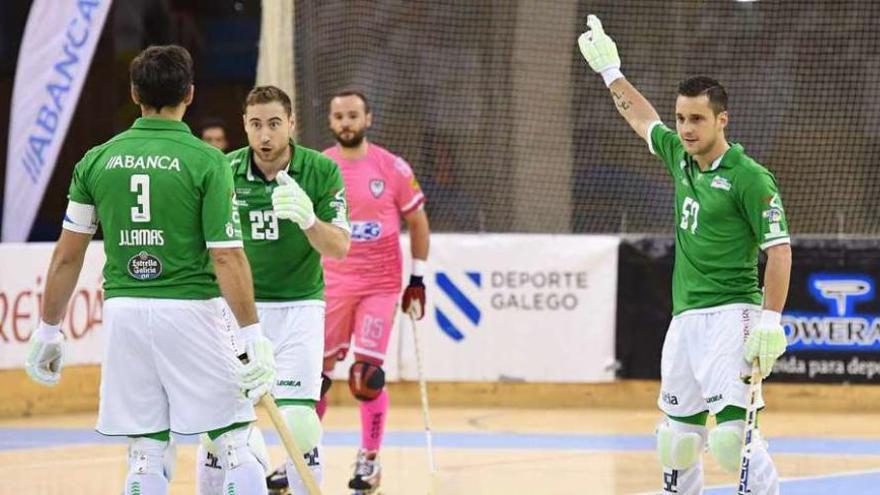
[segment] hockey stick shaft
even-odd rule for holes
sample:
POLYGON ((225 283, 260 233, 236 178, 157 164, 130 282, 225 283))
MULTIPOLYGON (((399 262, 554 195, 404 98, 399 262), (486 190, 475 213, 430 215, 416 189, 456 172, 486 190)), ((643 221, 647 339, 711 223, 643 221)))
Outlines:
POLYGON ((758 403, 757 399, 760 394, 762 381, 762 376, 758 360, 756 358, 752 364, 750 383, 749 386, 749 399, 748 406, 746 410, 746 420, 743 437, 741 452, 740 474, 737 492, 738 495, 747 495, 751 493, 749 486, 749 476, 750 462, 755 439, 756 425, 756 420, 758 409, 758 403))
POLYGON ((425 429, 429 473, 432 479, 431 482, 433 486, 436 469, 433 450, 433 443, 429 410, 429 406, 425 376, 423 372, 420 344, 416 320, 413 314, 409 314, 411 322, 416 361, 422 411, 425 429))

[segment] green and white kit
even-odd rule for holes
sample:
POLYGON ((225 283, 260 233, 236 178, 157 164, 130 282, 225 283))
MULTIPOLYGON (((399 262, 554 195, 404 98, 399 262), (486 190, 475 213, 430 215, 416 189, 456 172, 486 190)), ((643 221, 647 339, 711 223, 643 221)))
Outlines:
POLYGON ((743 358, 745 338, 759 320, 762 298, 758 277, 758 250, 790 242, 785 213, 775 179, 767 169, 745 154, 743 147, 735 143, 705 171, 701 171, 696 161, 685 152, 678 135, 658 121, 649 127, 649 149, 664 162, 674 181, 675 199, 675 264, 673 274, 673 317, 664 344, 661 362, 661 391, 657 405, 670 416, 687 416, 708 410, 714 414, 730 404, 744 408, 747 404, 748 387, 744 379, 750 375, 750 367, 743 358))
MULTIPOLYGON (((228 154, 233 171, 237 205, 240 213, 244 247, 252 269, 258 313, 266 336, 274 343, 277 372, 273 395, 277 398, 318 400, 320 394, 324 331, 324 281, 320 253, 313 248, 302 229, 291 221, 277 219, 273 211, 272 192, 278 185, 277 180, 267 181, 254 163, 251 147, 245 147, 228 154)), ((291 160, 286 170, 311 199, 317 218, 350 232, 343 180, 340 171, 333 161, 314 150, 291 143, 291 160)))
POLYGON ((208 249, 242 247, 238 218, 233 203, 233 182, 228 162, 223 154, 194 137, 185 123, 157 118, 139 118, 130 129, 87 152, 74 171, 63 228, 92 235, 102 226, 106 259, 104 270, 104 348, 98 426, 100 432, 113 435, 140 435, 169 429, 182 433, 197 433, 255 419, 252 405, 240 392, 234 352, 228 339, 222 337, 223 319, 220 295, 208 249))

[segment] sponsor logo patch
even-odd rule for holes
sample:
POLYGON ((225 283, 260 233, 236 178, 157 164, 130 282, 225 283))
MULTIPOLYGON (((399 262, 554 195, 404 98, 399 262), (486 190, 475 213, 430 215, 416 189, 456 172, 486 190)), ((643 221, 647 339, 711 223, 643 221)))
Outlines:
POLYGON ((382 230, 380 222, 375 221, 356 221, 351 223, 351 237, 352 241, 357 242, 372 241, 378 239, 381 235, 382 230))
POLYGON ((713 179, 709 187, 721 189, 727 191, 731 190, 731 185, 729 181, 725 178, 720 176, 713 177, 713 179))
POLYGON ((154 256, 142 250, 140 253, 132 257, 128 262, 128 269, 129 273, 134 279, 143 281, 156 279, 162 274, 162 264, 160 260, 154 256))

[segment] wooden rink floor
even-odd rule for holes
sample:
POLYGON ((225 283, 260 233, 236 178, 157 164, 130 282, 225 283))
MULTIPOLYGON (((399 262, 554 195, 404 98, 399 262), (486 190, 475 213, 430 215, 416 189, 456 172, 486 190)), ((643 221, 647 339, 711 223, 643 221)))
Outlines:
MULTIPOLYGON (((659 486, 659 467, 654 454, 653 428, 659 416, 655 409, 531 409, 438 407, 432 410, 435 433, 436 455, 440 473, 437 495, 469 494, 624 494, 657 493, 659 486)), ((94 413, 0 420, 0 494, 120 494, 125 474, 125 440, 102 437, 93 431, 94 413)), ((859 495, 880 492, 880 410, 872 414, 781 412, 767 411, 760 419, 782 478, 782 494, 836 494, 859 495)), ((382 458, 383 474, 382 493, 386 495, 427 494, 427 473, 421 412, 417 407, 395 407, 392 401, 382 458)), ((357 408, 349 406, 331 407, 326 418, 324 494, 349 494, 345 487, 359 440, 357 408)), ((178 469, 169 493, 176 495, 194 494, 194 461, 196 438, 179 436, 178 469)), ((706 455, 707 494, 734 494, 734 476, 722 473, 712 458, 706 455)), ((273 464, 282 460, 283 452, 265 415, 259 419, 268 440, 273 464)))

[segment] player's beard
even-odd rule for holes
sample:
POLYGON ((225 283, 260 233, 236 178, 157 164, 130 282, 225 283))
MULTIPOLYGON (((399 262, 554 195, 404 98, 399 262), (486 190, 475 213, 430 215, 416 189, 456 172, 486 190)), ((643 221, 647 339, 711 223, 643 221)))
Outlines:
POLYGON ((338 133, 334 133, 335 138, 340 145, 345 148, 356 148, 363 142, 366 132, 366 127, 356 131, 349 130, 338 133), (346 133, 351 133, 351 137, 347 139, 341 136, 346 133))

